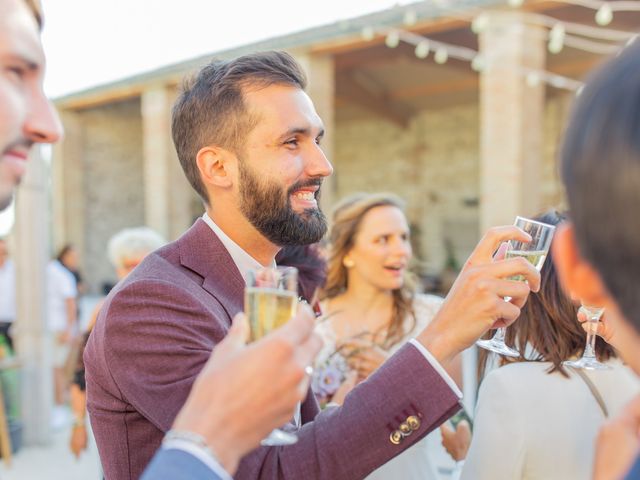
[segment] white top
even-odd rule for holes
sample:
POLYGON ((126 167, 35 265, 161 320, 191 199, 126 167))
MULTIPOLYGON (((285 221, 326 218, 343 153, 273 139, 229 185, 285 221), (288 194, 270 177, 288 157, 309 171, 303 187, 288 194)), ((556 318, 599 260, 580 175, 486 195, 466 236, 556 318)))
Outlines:
POLYGON ((72 273, 68 270, 57 260, 52 260, 47 267, 48 324, 50 332, 58 332, 63 331, 68 327, 68 322, 66 300, 77 296, 77 290, 76 281, 72 273))
MULTIPOLYGON (((568 379, 557 373, 547 374, 550 363, 524 362, 503 366, 491 372, 482 383, 476 410, 472 443, 461 476, 461 480, 562 480, 591 478, 596 434, 605 420, 603 413, 583 379, 571 371, 568 379)), ((617 361, 608 362, 614 369, 601 371, 585 371, 600 392, 611 417, 616 415, 627 402, 640 391, 640 382, 631 370, 617 361)))
POLYGON ((11 260, 7 260, 0 268, 0 322, 14 322, 16 315, 16 302, 15 279, 15 271, 13 263, 11 260))
MULTIPOLYGON (((447 473, 452 471, 455 464, 445 451, 441 444, 441 435, 438 428, 420 441, 367 476, 367 480, 405 479, 412 480, 432 480, 449 478, 447 473)), ((461 397, 458 387, 423 345, 412 339, 427 326, 442 305, 443 299, 433 295, 417 294, 414 300, 413 306, 416 317, 416 323, 414 328, 404 336, 402 340, 391 347, 388 353, 393 354, 407 342, 411 342, 430 362, 450 385, 455 392, 461 397)), ((343 368, 347 361, 342 358, 336 360, 336 335, 330 319, 318 324, 316 330, 324 342, 324 346, 316 360, 316 371, 318 375, 322 375, 324 366, 328 362, 337 368, 343 368)))

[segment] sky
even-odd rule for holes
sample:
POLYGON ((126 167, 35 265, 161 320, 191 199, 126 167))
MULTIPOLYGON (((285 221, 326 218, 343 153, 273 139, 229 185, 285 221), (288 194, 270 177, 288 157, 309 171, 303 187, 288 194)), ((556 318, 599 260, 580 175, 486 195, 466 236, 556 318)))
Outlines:
MULTIPOLYGON (((57 97, 205 54, 358 16, 399 5, 405 5, 415 0, 330 0, 314 1, 292 0, 130 0, 42 0, 45 22, 42 38, 48 62, 44 89, 50 97, 57 97)), ((13 223, 13 210, 0 213, 0 237, 9 232, 13 223)))
POLYGON ((311 1, 297 0, 225 0, 43 0, 45 15, 45 26, 43 40, 49 63, 45 87, 48 94, 54 97, 208 53, 349 18, 411 2, 407 0, 334 0, 311 1))

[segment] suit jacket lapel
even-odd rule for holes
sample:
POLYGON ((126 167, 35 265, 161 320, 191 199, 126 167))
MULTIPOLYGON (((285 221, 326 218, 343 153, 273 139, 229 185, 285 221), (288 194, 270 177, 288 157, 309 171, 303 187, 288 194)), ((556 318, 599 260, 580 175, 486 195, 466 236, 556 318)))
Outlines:
POLYGON ((243 309, 244 287, 244 281, 236 265, 227 250, 217 236, 202 219, 198 219, 194 225, 177 241, 180 253, 180 261, 183 266, 195 272, 203 278, 203 288, 217 299, 228 313, 230 319, 243 309))

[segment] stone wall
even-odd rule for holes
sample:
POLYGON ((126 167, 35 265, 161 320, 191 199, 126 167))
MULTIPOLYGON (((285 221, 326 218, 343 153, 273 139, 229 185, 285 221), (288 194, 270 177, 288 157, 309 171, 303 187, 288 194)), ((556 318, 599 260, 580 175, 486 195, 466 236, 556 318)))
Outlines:
POLYGON ((106 256, 106 249, 109 238, 123 228, 144 225, 143 165, 142 160, 142 128, 140 110, 140 102, 136 99, 84 111, 80 114, 83 127, 84 162, 85 174, 85 245, 83 271, 93 292, 97 292, 105 280, 115 281, 115 274, 106 256))
MULTIPOLYGON (((449 108, 424 111, 415 116, 406 131, 380 118, 370 117, 365 120, 338 121, 337 126, 334 162, 336 173, 336 199, 357 191, 390 191, 398 194, 406 200, 408 217, 414 228, 417 255, 425 272, 438 274, 445 265, 448 256, 446 243, 450 242, 452 256, 459 265, 464 261, 479 238, 479 214, 478 210, 479 182, 479 107, 476 103, 449 108)), ((545 141, 542 189, 544 208, 558 205, 562 197, 555 164, 555 153, 568 103, 568 98, 558 96, 546 102, 544 131, 545 141)))

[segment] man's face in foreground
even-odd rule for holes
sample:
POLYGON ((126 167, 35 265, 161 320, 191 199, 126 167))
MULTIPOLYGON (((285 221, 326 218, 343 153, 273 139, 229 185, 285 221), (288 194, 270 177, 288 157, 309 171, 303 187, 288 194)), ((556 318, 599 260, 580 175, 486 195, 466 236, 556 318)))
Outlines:
POLYGON ((22 0, 0 0, 0 210, 6 208, 10 203, 16 188, 24 174, 30 148, 36 143, 53 143, 59 139, 62 131, 58 116, 42 90, 45 61, 37 23, 32 13, 22 0))

